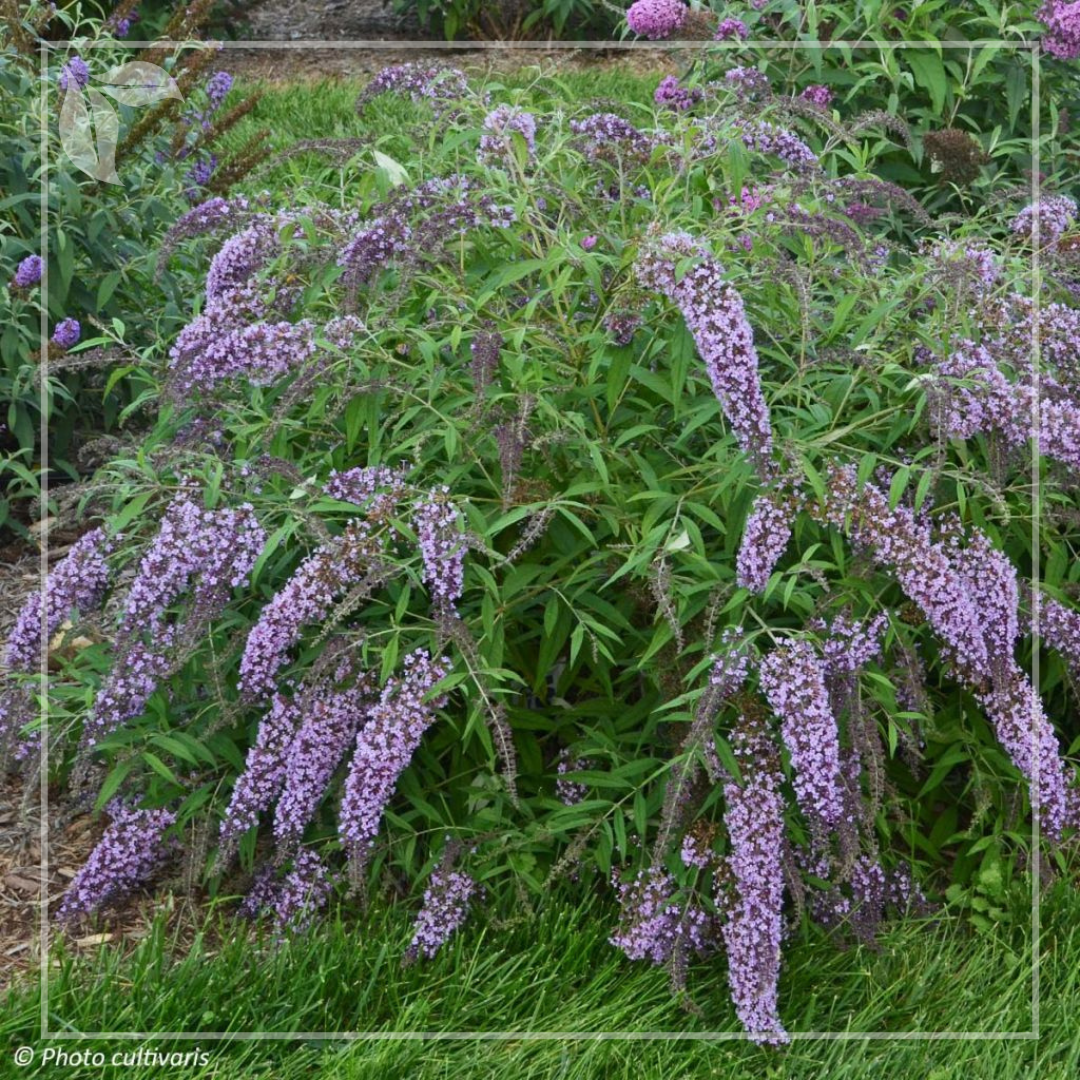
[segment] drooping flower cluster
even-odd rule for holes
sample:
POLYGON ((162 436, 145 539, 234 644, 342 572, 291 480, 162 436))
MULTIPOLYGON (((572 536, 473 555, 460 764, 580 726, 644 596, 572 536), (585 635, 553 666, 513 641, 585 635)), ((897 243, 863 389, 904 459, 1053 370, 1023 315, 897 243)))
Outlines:
POLYGON ((212 511, 201 508, 184 492, 167 507, 157 534, 141 560, 127 595, 116 638, 116 654, 112 668, 98 694, 83 731, 83 749, 91 748, 96 742, 140 714, 168 668, 170 653, 180 644, 194 640, 225 605, 232 589, 244 583, 267 539, 250 506, 212 511), (165 624, 167 610, 190 592, 190 602, 183 620, 165 624))
POLYGON ((12 284, 15 288, 24 289, 29 289, 40 282, 43 270, 43 260, 39 255, 33 254, 27 256, 21 260, 12 279, 12 284))
POLYGON ((742 20, 732 17, 727 17, 720 21, 714 34, 714 40, 721 41, 737 39, 744 40, 749 36, 749 29, 742 20))
POLYGON ((689 88, 681 85, 677 76, 669 75, 661 80, 654 94, 654 101, 658 105, 678 111, 687 111, 703 99, 703 91, 698 87, 689 88))
MULTIPOLYGON (((342 689, 327 680, 319 683, 314 690, 303 695, 303 721, 292 739, 285 756, 283 789, 277 803, 273 829, 279 848, 287 849, 298 843, 327 791, 330 779, 346 754, 366 716, 366 706, 370 691, 370 684, 364 680, 342 689)), ((336 674, 334 682, 349 677, 348 664, 336 674)))
POLYGON ((1040 598, 1040 612, 1039 633, 1045 643, 1051 648, 1060 653, 1072 670, 1076 678, 1080 678, 1080 612, 1070 609, 1052 598, 1044 596, 1040 598))
POLYGON ((683 27, 687 17, 688 7, 680 0, 635 0, 627 12, 626 18, 628 27, 633 33, 651 40, 658 40, 667 38, 683 27))
POLYGON ((585 158, 591 161, 610 161, 617 164, 624 161, 644 162, 649 160, 655 147, 659 145, 658 139, 646 134, 638 129, 628 121, 614 113, 595 113, 582 120, 571 120, 570 125, 571 132, 577 137, 575 143, 585 158))
POLYGON ((826 86, 818 84, 813 84, 805 87, 799 95, 801 99, 819 108, 826 109, 831 105, 833 98, 833 93, 831 89, 826 86))
POLYGON ((303 561, 295 573, 263 609, 256 623, 249 632, 240 666, 240 690, 248 700, 263 699, 276 689, 278 672, 287 663, 289 652, 297 643, 305 626, 325 619, 336 599, 349 588, 357 585, 376 567, 383 545, 381 538, 373 535, 368 520, 355 520, 347 525, 341 537, 321 547, 303 561))
POLYGON ((327 495, 366 509, 371 518, 381 517, 404 499, 407 489, 405 482, 406 469, 383 466, 353 467, 343 472, 332 471, 323 489, 327 495))
POLYGON ((651 867, 638 872, 629 882, 616 879, 615 885, 621 908, 618 928, 609 940, 631 960, 648 960, 657 965, 668 962, 677 948, 687 947, 696 952, 707 952, 712 945, 713 925, 708 913, 694 902, 684 903, 677 900, 677 885, 669 873, 658 867, 651 867))
POLYGON ((760 667, 761 685, 772 710, 781 719, 783 739, 790 752, 796 797, 800 807, 808 818, 830 829, 839 823, 842 813, 838 722, 832 712, 827 688, 825 664, 810 643, 805 641, 790 641, 782 644, 762 660, 760 667))
POLYGON ((840 612, 826 626, 823 621, 812 625, 828 634, 822 645, 822 655, 830 674, 843 675, 855 673, 880 656, 883 636, 888 626, 888 616, 882 613, 868 621, 853 619, 846 613, 840 612))
POLYGON ((164 809, 152 810, 134 808, 114 799, 106 808, 110 823, 84 865, 72 881, 57 913, 57 918, 66 922, 72 922, 120 900, 145 883, 170 853, 171 845, 164 841, 164 833, 176 820, 176 814, 164 809))
MULTIPOLYGON (((1000 368, 991 352, 984 346, 963 342, 938 365, 944 402, 937 423, 948 437, 967 438, 990 432, 997 432, 1009 447, 1021 447, 1030 439, 1035 427, 1035 392, 1030 369, 1022 373, 1018 381, 1011 381, 1000 368)), ((1059 384, 1052 376, 1043 376, 1043 396, 1038 409, 1038 446, 1041 454, 1080 471, 1080 404, 1064 393, 1056 393, 1059 384)))
POLYGON ((483 122, 484 132, 481 136, 478 153, 478 164, 499 166, 507 164, 513 160, 513 133, 520 135, 524 141, 529 159, 534 156, 537 126, 535 115, 503 103, 487 114, 483 122))
POLYGON ((447 613, 453 612, 464 588, 465 541, 459 529, 460 513, 448 499, 449 487, 435 488, 424 498, 418 500, 414 507, 414 518, 424 570, 423 577, 437 609, 447 613))
POLYGON ((762 390, 752 330, 738 291, 724 280, 723 267, 686 234, 668 234, 643 249, 634 268, 643 287, 658 290, 679 307, 704 361, 715 393, 739 443, 762 475, 768 472, 772 446, 772 433, 769 412, 762 390), (677 281, 675 260, 696 256, 699 260, 677 281))
POLYGON ((783 1042, 788 1040, 778 1013, 777 996, 781 957, 781 925, 784 878, 782 855, 784 844, 783 800, 780 791, 780 776, 776 751, 763 732, 747 730, 745 723, 735 731, 731 745, 742 773, 742 784, 731 781, 724 785, 725 808, 724 819, 730 838, 731 852, 726 861, 732 884, 731 898, 721 892, 716 900, 727 916, 721 930, 728 958, 728 979, 737 1015, 755 1041, 783 1042))
POLYGON ((902 589, 924 613, 952 668, 967 682, 978 684, 989 680, 989 660, 981 626, 979 607, 965 580, 951 562, 943 541, 934 539, 930 523, 902 504, 890 510, 888 496, 872 483, 859 488, 854 468, 847 466, 832 473, 828 511, 830 522, 846 530, 854 543, 872 550, 879 562, 892 568, 902 589))
POLYGON ((477 189, 475 181, 464 175, 456 174, 427 181, 412 189, 398 187, 385 202, 373 207, 364 226, 346 242, 336 262, 346 270, 342 280, 353 290, 366 285, 382 270, 395 263, 410 267, 425 258, 436 258, 450 239, 482 226, 507 227, 516 219, 513 206, 498 203, 491 194, 477 189))
POLYGON ((51 640, 73 609, 85 614, 97 609, 103 600, 109 581, 109 569, 106 558, 111 548, 103 529, 97 528, 85 534, 73 545, 64 558, 47 576, 43 598, 40 591, 35 591, 26 598, 8 638, 4 658, 5 664, 11 671, 30 672, 35 671, 40 661, 42 645, 51 640))
POLYGON ((361 113, 370 101, 385 93, 408 94, 414 102, 429 104, 437 118, 443 117, 450 111, 453 104, 467 97, 469 91, 466 77, 460 70, 450 67, 409 62, 403 64, 390 66, 379 72, 365 88, 357 101, 357 111, 361 113))
POLYGON ((283 878, 279 879, 272 865, 265 866, 258 875, 239 909, 241 916, 254 919, 269 913, 272 917, 275 934, 279 938, 304 932, 310 925, 314 916, 326 906, 332 893, 334 881, 328 867, 321 857, 311 848, 300 848, 293 857, 291 868, 283 878))
POLYGON ((736 559, 736 579, 739 586, 759 594, 765 591, 775 565, 783 555, 792 532, 792 509, 788 501, 769 491, 756 497, 746 524, 736 559))
POLYGON ((479 891, 476 883, 469 875, 457 870, 446 869, 440 866, 432 874, 423 896, 423 904, 414 924, 414 934, 404 956, 408 962, 420 956, 431 959, 467 919, 470 903, 479 891))
POLYGON ((871 483, 859 489, 853 466, 834 471, 828 513, 833 523, 846 528, 853 541, 871 550, 880 563, 891 566, 903 590, 921 608, 937 638, 943 655, 958 678, 970 687, 995 728, 998 739, 1017 768, 1031 782, 1031 802, 1042 814, 1046 833, 1056 839, 1072 817, 1074 796, 1053 728, 1044 712, 1036 690, 1012 656, 1019 625, 1016 610, 1018 591, 1013 565, 979 533, 964 549, 956 538, 934 539, 930 524, 902 504, 889 511, 887 495, 871 483))
POLYGON ((818 158, 808 145, 792 132, 765 120, 738 121, 735 126, 745 146, 749 149, 762 154, 776 156, 797 171, 804 172, 816 169, 818 165, 818 158))
POLYGON ((444 704, 444 697, 425 700, 435 684, 445 677, 449 670, 444 660, 432 660, 426 650, 419 649, 404 659, 404 676, 389 680, 383 689, 379 702, 370 708, 367 721, 357 736, 355 751, 345 783, 339 821, 339 837, 348 854, 354 873, 360 872, 374 843, 385 808, 392 796, 402 772, 408 767, 424 733, 435 719, 435 711, 444 704))
POLYGON ((257 823, 260 814, 270 808, 278 797, 285 783, 287 753, 303 720, 297 699, 275 693, 269 711, 260 723, 255 742, 248 753, 244 769, 237 778, 219 832, 219 865, 228 865, 240 837, 257 823))
POLYGON ((1046 32, 1042 39, 1043 48, 1057 59, 1068 60, 1080 58, 1080 0, 1049 0, 1036 12, 1036 17, 1046 25, 1046 32))
POLYGON ((1010 224, 1010 232, 1027 239, 1034 239, 1034 226, 1037 220, 1039 235, 1039 243, 1042 248, 1053 247, 1061 237, 1074 223, 1077 217, 1077 203, 1072 198, 1062 195, 1043 195, 1038 202, 1030 205, 1021 210, 1010 224))

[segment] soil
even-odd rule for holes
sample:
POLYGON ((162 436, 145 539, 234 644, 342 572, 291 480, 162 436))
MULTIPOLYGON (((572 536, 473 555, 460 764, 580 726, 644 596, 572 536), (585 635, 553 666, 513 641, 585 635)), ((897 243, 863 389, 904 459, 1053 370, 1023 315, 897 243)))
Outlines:
POLYGON ((577 49, 551 46, 541 40, 517 44, 449 42, 431 36, 411 14, 395 14, 383 0, 265 0, 248 12, 245 39, 262 43, 260 48, 244 49, 242 40, 229 45, 228 68, 231 73, 269 81, 289 82, 341 78, 368 78, 386 66, 409 61, 446 61, 472 74, 511 71, 539 64, 546 70, 593 68, 598 65, 622 66, 639 73, 673 68, 681 54, 653 48, 624 49, 596 47, 577 49), (344 48, 297 47, 304 42, 335 42, 350 43, 344 48), (271 43, 281 43, 280 47, 267 47, 271 43))

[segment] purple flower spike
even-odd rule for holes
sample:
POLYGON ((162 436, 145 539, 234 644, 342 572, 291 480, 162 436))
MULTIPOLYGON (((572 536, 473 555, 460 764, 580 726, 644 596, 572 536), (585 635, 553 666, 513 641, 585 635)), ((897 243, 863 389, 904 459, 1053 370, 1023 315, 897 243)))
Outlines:
POLYGON ((379 703, 371 708, 367 722, 357 737, 355 752, 345 784, 339 819, 339 836, 348 853, 354 877, 361 872, 373 845, 386 807, 402 773, 408 766, 425 732, 435 719, 435 711, 445 699, 425 700, 432 687, 449 671, 443 660, 432 661, 426 651, 421 649, 409 655, 404 661, 405 673, 401 679, 391 679, 384 688, 379 703))
POLYGON ((733 896, 720 892, 716 900, 727 916, 722 932, 728 958, 728 979, 737 1014, 755 1042, 783 1043, 789 1040, 778 1014, 777 996, 781 957, 781 923, 784 882, 782 856, 784 844, 783 800, 780 793, 780 776, 776 751, 764 734, 738 729, 731 745, 739 762, 743 783, 728 782, 723 786, 726 805, 724 818, 730 838, 731 852, 726 861, 733 887, 733 896))
POLYGON ((163 832, 177 820, 175 814, 165 810, 133 809, 114 799, 106 809, 111 821, 86 863, 71 882, 56 917, 63 922, 73 922, 121 899, 146 882, 170 852, 171 845, 163 844, 163 832))
POLYGON ((460 871, 446 870, 440 867, 433 872, 423 896, 423 906, 416 919, 413 936, 405 955, 406 961, 412 961, 421 955, 428 959, 433 958, 450 937, 463 925, 468 915, 469 905, 478 892, 478 886, 472 878, 460 871))
POLYGON ((799 805, 808 818, 832 829, 838 824, 843 813, 838 728, 830 704, 824 663, 807 641, 790 641, 779 646, 761 661, 760 671, 762 688, 774 713, 781 719, 783 739, 789 750, 794 773, 794 788, 799 805))

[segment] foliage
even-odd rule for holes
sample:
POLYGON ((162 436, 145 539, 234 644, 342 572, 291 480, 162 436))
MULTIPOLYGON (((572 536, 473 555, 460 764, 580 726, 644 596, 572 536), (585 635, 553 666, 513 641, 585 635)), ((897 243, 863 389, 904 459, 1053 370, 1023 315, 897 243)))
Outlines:
MULTIPOLYGON (((219 231, 203 298, 163 364, 133 374, 161 409, 153 431, 112 458, 82 495, 113 536, 114 600, 87 648, 56 648, 49 731, 56 775, 106 804, 117 795, 177 814, 171 833, 187 838, 189 873, 228 890, 235 838, 243 869, 262 868, 254 910, 274 913, 280 928, 305 911, 294 858, 319 852, 312 887, 348 865, 354 886, 393 893, 456 867, 503 905, 519 905, 569 876, 620 879, 626 949, 664 961, 681 988, 692 949, 713 950, 760 866, 784 879, 789 927, 812 919, 870 941, 887 905, 920 905, 911 875, 939 894, 951 884, 989 928, 1003 918, 1030 842, 1029 799, 1040 800, 1048 835, 1074 822, 1071 767, 1052 758, 1076 752, 1075 707, 1062 656, 1044 650, 1035 668, 1029 590, 1066 602, 1075 580, 1075 401, 1064 371, 1075 326, 1074 209, 1042 240, 1045 368, 1038 379, 1023 335, 1033 248, 1023 196, 983 175, 986 207, 940 220, 871 170, 906 151, 898 117, 835 115, 747 75, 697 83, 688 108, 630 104, 619 115, 575 105, 551 79, 496 105, 455 72, 411 66, 384 73, 359 101, 377 117, 392 93, 417 102, 413 127, 339 145, 339 202, 211 201, 177 222, 165 252, 198 232, 219 231), (1001 380, 1030 406, 1041 387, 1068 431, 1041 431, 1037 492, 1024 438, 994 389, 1001 380), (1042 782, 1031 788, 1030 744, 1010 725, 1017 696, 1044 708, 1042 782), (753 825, 782 804, 784 844, 759 848, 753 825)), ((9 674, 8 717, 26 718, 32 677, 9 674)), ((754 947, 778 947, 777 924, 754 947)))
MULTIPOLYGON (((0 397, 7 402, 0 443, 10 458, 0 466, 0 525, 26 531, 11 502, 37 491, 39 432, 48 425, 49 465, 56 478, 77 478, 76 431, 111 431, 143 406, 125 378, 131 353, 115 348, 118 334, 133 351, 176 333, 190 280, 181 272, 153 281, 153 253, 166 228, 191 201, 230 187, 254 163, 261 140, 257 133, 226 157, 218 147, 222 135, 252 108, 251 98, 220 108, 226 80, 208 81, 213 51, 185 50, 165 57, 160 50, 139 50, 137 59, 165 67, 180 97, 128 102, 123 89, 110 92, 119 105, 117 160, 119 183, 106 183, 76 169, 62 151, 56 122, 42 123, 60 114, 69 70, 86 63, 67 97, 81 93, 85 79, 96 85, 133 57, 118 47, 89 45, 113 37, 116 19, 89 20, 31 5, 19 20, 0 25, 0 113, 6 154, 0 164, 2 256, 0 262, 3 331, 0 397), (42 290, 36 281, 20 287, 13 283, 21 261, 41 254, 42 130, 47 132, 48 305, 41 313, 42 290), (54 339, 47 362, 40 357, 42 319, 50 336, 65 317, 78 320, 82 333, 78 349, 54 339), (47 72, 39 72, 38 35, 48 32, 59 23, 70 38, 66 52, 51 53, 47 72)), ((166 31, 182 38, 195 35, 206 4, 181 8, 166 31)))

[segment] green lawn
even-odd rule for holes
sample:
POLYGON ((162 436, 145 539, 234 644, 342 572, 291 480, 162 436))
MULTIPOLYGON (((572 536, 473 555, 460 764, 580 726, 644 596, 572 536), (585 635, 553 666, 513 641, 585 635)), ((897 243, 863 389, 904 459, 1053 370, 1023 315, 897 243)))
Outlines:
MULTIPOLYGON (((605 940, 615 913, 598 899, 578 908, 559 901, 510 927, 476 919, 436 961, 402 969, 399 958, 410 933, 406 912, 344 913, 279 949, 254 940, 226 915, 184 950, 176 950, 161 921, 127 958, 106 945, 90 958, 62 956, 50 992, 51 1025, 73 1031, 279 1031, 358 1030, 377 1033, 481 1031, 556 1032, 733 1032, 739 1029, 727 996, 723 959, 700 963, 690 973, 690 988, 701 1017, 688 1012, 670 995, 665 972, 627 961, 605 940)), ((814 1040, 770 1050, 742 1041, 529 1040, 489 1041, 199 1041, 174 1045, 209 1050, 210 1065, 182 1072, 184 1076, 392 1078, 650 1078, 707 1077, 868 1078, 879 1073, 906 1078, 1068 1078, 1080 1072, 1080 895, 1063 883, 1049 890, 1043 901, 1040 1040, 814 1040)), ((897 925, 885 930, 880 951, 836 948, 820 937, 788 944, 781 986, 781 1011, 791 1031, 848 1032, 1022 1032, 1031 1028, 1031 932, 1017 911, 1013 927, 977 937, 952 920, 897 925)), ((39 991, 32 985, 10 997, 0 1029, 10 1047, 38 1044, 39 991)), ((98 1046, 110 1055, 131 1045, 116 1041, 60 1044, 67 1050, 98 1046)), ((4 1055, 0 1075, 26 1076, 4 1055)), ((122 1071, 133 1080, 162 1073, 135 1068, 122 1071)), ((110 1075, 93 1069, 63 1075, 110 1075)), ((161 1053, 173 1045, 154 1040, 161 1053)))

